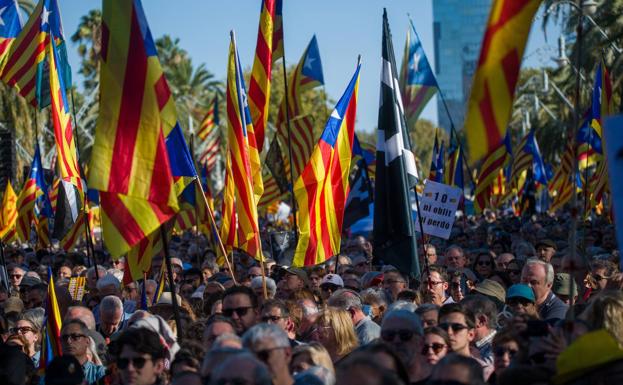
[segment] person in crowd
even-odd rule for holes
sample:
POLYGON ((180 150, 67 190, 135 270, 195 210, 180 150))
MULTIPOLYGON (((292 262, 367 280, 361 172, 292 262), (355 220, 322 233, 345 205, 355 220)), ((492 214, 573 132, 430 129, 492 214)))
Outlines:
POLYGON ((155 331, 142 327, 140 328, 131 328, 122 332, 114 344, 113 356, 115 357, 116 367, 119 371, 120 381, 122 385, 158 385, 163 383, 165 371, 165 347, 162 343, 159 335, 155 331))
POLYGON ((509 329, 505 329, 494 336, 492 344, 493 348, 493 356, 494 372, 489 379, 487 383, 494 385, 498 384, 499 377, 504 370, 509 367, 512 361, 519 352, 521 339, 512 331, 509 329))
POLYGON ((556 273, 554 278, 554 282, 552 286, 552 291, 564 304, 569 305, 576 302, 578 298, 578 286, 576 282, 572 282, 573 278, 570 274, 566 273, 556 273))
POLYGON ((264 278, 260 277, 256 277, 251 280, 250 285, 251 288, 255 293, 261 306, 265 300, 264 297, 264 279, 266 284, 267 298, 269 300, 275 298, 277 287, 275 281, 269 277, 264 278))
POLYGON ((292 352, 292 357, 290 365, 290 370, 294 375, 307 370, 314 366, 320 366, 325 368, 335 375, 335 371, 333 363, 329 353, 323 345, 318 342, 311 342, 308 344, 303 344, 294 348, 292 352))
POLYGON ((328 305, 334 307, 339 308, 348 312, 356 331, 359 345, 365 345, 380 337, 380 326, 371 320, 363 311, 363 305, 361 297, 358 293, 350 289, 341 289, 332 294, 328 301, 328 305))
POLYGON ((523 265, 519 260, 515 259, 512 260, 508 262, 508 263, 505 271, 508 277, 512 284, 517 284, 521 282, 521 277, 523 266, 523 265))
POLYGON ((309 279, 307 273, 304 269, 291 267, 291 268, 286 269, 286 272, 284 280, 284 284, 281 289, 282 289, 282 295, 286 298, 292 293, 309 286, 309 279))
POLYGON ((439 321, 438 326, 449 334, 451 347, 452 351, 458 354, 468 357, 472 357, 470 346, 475 337, 475 318, 473 313, 462 304, 453 303, 442 306, 439 311, 439 321))
POLYGON ((398 385, 403 383, 396 373, 388 369, 380 363, 376 362, 372 358, 362 354, 357 354, 346 359, 344 363, 337 367, 336 378, 336 383, 342 385, 359 385, 363 384, 370 385, 398 385))
POLYGON ((8 275, 10 283, 12 290, 15 290, 19 292, 20 285, 27 271, 22 267, 15 265, 11 265, 7 267, 8 275))
POLYGON ((10 335, 23 338, 26 343, 24 346, 26 349, 25 353, 31 358, 35 367, 38 367, 40 362, 42 332, 44 314, 35 310, 31 310, 20 315, 13 327, 9 329, 10 335))
POLYGON ((320 311, 316 302, 310 299, 305 298, 297 301, 297 305, 300 307, 301 311, 299 324, 297 330, 297 334, 298 340, 308 342, 310 339, 313 332, 316 321, 320 314, 320 311))
POLYGON ((451 352, 450 339, 448 333, 439 327, 433 326, 424 329, 424 335, 422 349, 420 353, 425 358, 422 362, 422 372, 421 376, 425 378, 420 382, 423 382, 429 378, 433 368, 441 359, 451 352))
POLYGON ((537 252, 537 257, 541 260, 549 264, 552 258, 556 254, 557 246, 555 242, 549 239, 542 239, 536 243, 535 247, 537 252))
POLYGON ((505 272, 510 262, 515 259, 514 255, 511 253, 502 253, 496 256, 495 263, 497 271, 504 272, 505 272))
POLYGON ((245 286, 233 286, 225 291, 223 295, 222 310, 222 314, 227 317, 231 318, 234 324, 236 333, 241 335, 256 323, 259 312, 257 298, 253 290, 245 286))
POLYGON ((99 308, 100 322, 97 324, 96 329, 102 336, 108 340, 110 340, 111 336, 116 332, 123 329, 128 318, 126 318, 127 314, 123 311, 123 304, 120 298, 114 295, 110 295, 102 298, 99 308))
POLYGON ((311 268, 309 276, 310 285, 310 289, 315 290, 313 291, 318 291, 320 290, 320 286, 322 279, 326 274, 324 267, 320 266, 315 266, 311 268))
POLYGON ((552 323, 565 318, 568 306, 559 299, 552 291, 552 287, 554 279, 554 272, 552 266, 548 263, 540 259, 530 258, 526 263, 522 271, 521 282, 530 286, 534 292, 540 318, 552 323))
POLYGON ((473 345, 478 352, 478 358, 489 364, 493 364, 492 341, 496 334, 498 311, 496 304, 490 299, 483 295, 477 294, 468 296, 460 303, 464 306, 475 316, 474 335, 473 345))
POLYGON ((445 304, 454 302, 452 297, 448 296, 447 292, 449 288, 448 277, 446 270, 443 266, 435 265, 430 265, 428 271, 428 275, 423 274, 420 282, 420 291, 426 303, 431 303, 438 306, 441 306, 445 304))
POLYGON ((443 358, 434 368, 430 380, 434 384, 474 385, 486 385, 481 366, 475 359, 456 353, 450 353, 443 358))
POLYGON ((398 293, 408 288, 406 280, 401 273, 397 270, 390 270, 383 273, 383 287, 392 302, 397 300, 398 293))
POLYGON ((277 299, 273 299, 264 303, 261 310, 261 322, 277 325, 286 333, 291 347, 295 347, 301 343, 296 340, 296 333, 294 321, 292 319, 288 307, 284 301, 277 299))
POLYGON ((273 385, 273 377, 267 365, 260 361, 254 355, 243 351, 237 354, 234 354, 227 358, 219 365, 214 369, 214 373, 210 376, 213 384, 234 384, 257 385, 273 385))
POLYGON ((332 307, 327 307, 320 315, 316 321, 315 327, 315 331, 312 336, 312 340, 318 341, 326 348, 330 355, 333 362, 335 363, 339 361, 355 349, 358 345, 358 341, 350 315, 344 310, 332 307))
POLYGON ((340 289, 344 287, 344 283, 342 278, 338 275, 333 273, 329 273, 324 276, 321 281, 320 284, 321 295, 322 299, 326 301, 333 293, 340 289))
POLYGON ((201 269, 203 284, 206 285, 208 284, 210 278, 215 274, 219 272, 219 267, 217 263, 213 260, 207 260, 201 265, 201 269))
POLYGON ((450 245, 446 250, 444 257, 444 263, 446 267, 450 270, 463 272, 468 262, 467 258, 463 250, 464 249, 457 245, 450 245))
POLYGON ((472 265, 472 271, 475 272, 480 281, 491 277, 494 272, 495 266, 495 260, 490 251, 484 251, 477 254, 475 259, 472 265))
POLYGON ((285 331, 280 327, 274 324, 260 323, 247 330, 242 337, 243 341, 243 346, 248 349, 261 361, 267 365, 272 376, 273 385, 292 385, 294 380, 290 372, 289 367, 292 356, 292 352, 289 338, 285 331))
POLYGON ((438 259, 436 247, 434 245, 430 244, 424 244, 424 246, 423 247, 426 253, 426 257, 429 265, 434 265, 438 263, 438 259))
POLYGON ((514 315, 526 314, 532 317, 538 317, 538 311, 534 292, 527 284, 517 284, 510 287, 507 292, 506 299, 506 304, 510 310, 514 315))
POLYGON ((376 323, 380 325, 383 318, 385 312, 388 307, 388 301, 387 297, 386 292, 377 288, 369 288, 361 291, 361 296, 365 313, 369 314, 369 317, 376 323))
POLYGON ((381 326, 381 339, 387 344, 392 347, 407 369, 410 381, 415 382, 423 379, 421 370, 423 359, 420 354, 423 344, 423 330, 421 320, 415 313, 404 310, 390 310, 384 317, 381 326))
POLYGON ((423 327, 426 328, 437 326, 438 322, 438 314, 440 306, 430 303, 424 303, 417 307, 415 313, 420 317, 423 327))
POLYGON ((207 319, 204 330, 203 335, 202 342, 205 349, 207 352, 211 349, 214 342, 220 335, 227 334, 236 334, 235 324, 231 319, 226 317, 222 315, 212 315, 207 319))
POLYGON ((105 376, 107 370, 104 366, 96 364, 92 361, 99 360, 99 357, 93 357, 93 352, 90 352, 89 348, 92 343, 91 334, 86 324, 78 319, 71 319, 66 322, 64 322, 60 334, 63 354, 73 356, 80 364, 84 374, 84 378, 87 384, 93 384, 105 376))
POLYGON ((584 283, 590 296, 594 296, 607 287, 608 283, 618 272, 617 266, 609 260, 596 260, 591 262, 590 267, 590 273, 588 273, 584 283))

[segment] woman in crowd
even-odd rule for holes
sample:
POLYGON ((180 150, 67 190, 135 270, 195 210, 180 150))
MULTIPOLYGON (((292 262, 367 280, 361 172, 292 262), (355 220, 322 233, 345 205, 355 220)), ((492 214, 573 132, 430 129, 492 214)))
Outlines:
POLYGON ((495 266, 495 261, 491 252, 487 251, 479 252, 476 257, 472 266, 472 271, 474 271, 478 277, 479 281, 489 278, 494 272, 495 266))
POLYGON ((435 326, 424 329, 424 335, 422 349, 420 353, 423 357, 422 364, 422 378, 427 379, 430 375, 434 366, 452 350, 450 346, 450 338, 447 332, 439 327, 435 326))
POLYGON ((317 342, 310 342, 312 343, 297 346, 293 351, 290 366, 290 370, 293 375, 307 370, 314 366, 320 366, 325 368, 335 375, 334 366, 328 351, 324 346, 317 342))
POLYGON ((39 311, 33 309, 22 314, 13 327, 9 330, 12 337, 13 336, 17 336, 22 337, 28 343, 24 346, 27 351, 25 352, 32 360, 35 367, 38 367, 39 364, 41 344, 41 331, 43 320, 43 311, 39 311))
POLYGON ((312 339, 321 343, 328 351, 334 364, 358 347, 358 341, 350 315, 347 311, 340 309, 331 307, 327 307, 321 314, 316 322, 315 331, 312 335, 312 339))
POLYGON ((498 383, 499 376, 505 369, 509 367, 512 361, 520 350, 520 338, 512 331, 508 329, 504 329, 495 335, 492 342, 494 363, 494 372, 490 377, 487 383, 494 385, 498 383))
POLYGON ((523 267, 520 261, 516 259, 514 259, 508 263, 506 270, 506 272, 512 284, 515 284, 520 283, 521 279, 521 275, 522 267, 523 267))

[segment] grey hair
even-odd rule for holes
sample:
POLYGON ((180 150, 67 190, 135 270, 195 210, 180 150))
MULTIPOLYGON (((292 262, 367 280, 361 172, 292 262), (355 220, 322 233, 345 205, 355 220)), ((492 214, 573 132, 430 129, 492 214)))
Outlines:
POLYGON ((446 248, 444 255, 445 254, 446 254, 451 250, 458 250, 461 256, 465 256, 463 248, 461 246, 454 244, 451 245, 446 248))
POLYGON ((483 315, 487 317, 488 321, 487 327, 494 330, 497 326, 498 310, 496 305, 494 301, 485 296, 481 294, 477 294, 475 295, 470 295, 464 298, 461 302, 468 309, 473 313, 477 319, 479 315, 483 315))
POLYGON ((242 339, 238 336, 236 334, 230 333, 224 333, 220 335, 219 335, 214 341, 210 349, 214 349, 223 348, 223 344, 227 341, 233 341, 238 342, 242 347, 242 339))
POLYGON ((334 385, 336 382, 336 378, 334 373, 327 368, 322 366, 311 366, 310 368, 304 371, 299 373, 294 376, 295 383, 308 384, 330 385, 334 385))
POLYGON ((335 291, 331 296, 328 301, 328 305, 334 307, 340 308, 347 311, 351 309, 362 309, 363 305, 362 300, 359 294, 352 290, 348 289, 342 289, 335 291))
POLYGON ((110 313, 118 310, 123 311, 123 304, 121 300, 116 296, 110 295, 103 298, 100 304, 100 313, 110 313))
POLYGON ((430 378, 434 381, 437 376, 447 370, 451 366, 461 366, 468 374, 468 379, 467 383, 474 385, 484 385, 486 384, 484 380, 482 366, 473 358, 460 355, 456 353, 448 353, 445 357, 440 360, 433 368, 432 374, 430 378))
POLYGON ((364 303, 371 304, 382 304, 386 305, 390 302, 387 297, 387 295, 384 290, 375 288, 369 288, 362 291, 361 294, 364 303))
POLYGON ((262 341, 271 340, 277 345, 274 346, 283 348, 290 347, 290 342, 286 333, 282 328, 274 324, 261 323, 252 327, 243 334, 242 338, 243 346, 246 348, 253 350, 253 347, 262 341))
MULTIPOLYGON (((102 277, 107 274, 107 270, 102 266, 100 265, 96 266, 98 267, 99 276, 102 277)), ((86 270, 87 277, 91 275, 95 276, 95 267, 91 267, 86 270)))
POLYGON ((209 269, 214 273, 220 272, 219 271, 219 267, 215 260, 209 259, 208 259, 201 265, 201 269, 209 269))
MULTIPOLYGON (((275 281, 271 278, 267 277, 265 278, 266 282, 267 291, 273 295, 276 293, 277 287, 275 281)), ((258 289, 263 287, 263 277, 256 277, 252 279, 251 284, 251 288, 254 289, 258 289)))
POLYGON ((227 365, 234 360, 247 360, 253 362, 255 365, 255 369, 253 375, 255 385, 273 385, 271 374, 267 366, 248 351, 239 351, 239 353, 229 357, 224 360, 221 364, 216 367, 214 375, 210 377, 216 379, 227 369, 227 365))
POLYGON ((35 328, 39 331, 41 331, 43 327, 45 316, 45 310, 42 308, 34 308, 25 311, 20 317, 19 320, 24 320, 29 322, 35 328))
POLYGON ((414 332, 420 336, 423 336, 423 329, 421 320, 419 316, 413 312, 407 310, 401 309, 394 309, 387 312, 384 316, 381 325, 382 330, 388 320, 396 318, 404 320, 408 322, 411 326, 414 332))
POLYGON ((526 268, 529 266, 539 265, 543 267, 546 273, 546 284, 553 284, 554 278, 554 270, 552 265, 548 263, 537 258, 531 258, 526 261, 524 268, 526 268))
POLYGON ((99 291, 106 287, 111 285, 118 289, 120 288, 120 283, 119 279, 112 274, 106 274, 97 281, 96 287, 99 291))
POLYGON ((394 302, 389 306, 388 310, 390 311, 397 310, 401 310, 406 311, 411 313, 415 313, 417 310, 418 306, 415 304, 411 302, 400 300, 395 302, 394 302))
POLYGON ((201 366, 200 373, 204 378, 211 375, 213 371, 229 358, 236 355, 240 354, 244 350, 226 347, 228 348, 214 348, 209 350, 205 355, 201 366))

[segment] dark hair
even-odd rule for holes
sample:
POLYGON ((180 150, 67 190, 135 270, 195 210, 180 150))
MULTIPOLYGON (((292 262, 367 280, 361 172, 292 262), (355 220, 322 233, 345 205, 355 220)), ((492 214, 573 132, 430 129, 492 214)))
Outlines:
POLYGON ((456 353, 449 353, 438 362, 433 369, 431 377, 433 381, 437 374, 438 373, 446 371, 449 366, 461 366, 468 374, 468 380, 466 383, 473 385, 484 385, 486 384, 483 377, 483 370, 481 364, 473 358, 460 355, 456 353))
POLYGON ((151 355, 152 359, 161 359, 165 357, 165 349, 159 337, 158 333, 146 328, 132 328, 124 330, 114 344, 113 354, 117 356, 120 354, 124 346, 127 345, 137 352, 151 355))
POLYGON ((397 301, 403 300, 404 301, 411 302, 415 302, 418 297, 418 293, 415 291, 410 289, 406 289, 398 293, 397 297, 397 301))
POLYGON ((246 286, 234 286, 227 289, 223 294, 223 300, 230 295, 243 294, 248 296, 250 300, 251 304, 254 309, 258 307, 258 300, 256 295, 252 289, 246 286))
POLYGON ((183 275, 185 279, 187 276, 198 275, 200 278, 202 275, 202 273, 200 269, 194 267, 184 271, 183 275))
POLYGON ((367 356, 378 353, 385 353, 391 357, 396 368, 396 375, 402 380, 404 384, 409 384, 409 377, 408 372, 405 365, 395 351, 393 347, 381 341, 377 340, 377 341, 371 343, 363 346, 357 349, 353 354, 361 353, 367 356))
POLYGON ((193 341, 187 341, 183 344, 186 345, 180 349, 176 354, 174 359, 170 366, 171 370, 171 375, 174 376, 180 373, 172 373, 175 371, 173 369, 175 365, 184 364, 189 367, 193 368, 199 371, 201 364, 200 358, 204 355, 205 351, 200 343, 193 341))
POLYGON ((350 355, 339 363, 336 368, 336 383, 341 383, 345 377, 350 377, 353 372, 365 368, 366 370, 365 374, 369 376, 376 376, 372 378, 378 379, 378 383, 386 385, 403 385, 404 383, 402 379, 398 377, 398 374, 384 367, 367 355, 359 354, 350 355))
POLYGON ((265 302, 262 307, 262 310, 267 309, 273 308, 277 308, 280 309, 281 315, 283 317, 288 317, 289 315, 289 311, 288 307, 285 302, 279 299, 270 299, 265 302))
POLYGON ((515 342, 519 345, 521 345, 521 340, 520 336, 510 329, 505 328, 497 332, 492 340, 492 344, 494 347, 508 342, 515 342))
POLYGON ((428 334, 433 334, 438 336, 442 338, 447 346, 448 352, 452 351, 451 345, 450 342, 450 338, 447 332, 443 329, 437 326, 432 326, 434 327, 429 327, 424 329, 424 337, 428 334))
POLYGON ((62 329, 72 324, 78 325, 80 328, 81 333, 82 333, 86 335, 90 335, 90 333, 88 327, 82 320, 75 318, 72 319, 64 321, 62 325, 62 329))
POLYGON ((489 258, 490 265, 491 267, 491 271, 495 271, 495 259, 490 250, 479 250, 479 251, 474 259, 474 261, 472 265, 472 269, 475 273, 477 264, 483 255, 489 258))
POLYGON ((439 320, 443 317, 452 313, 459 313, 464 315, 466 323, 469 328, 475 328, 475 317, 471 310, 459 303, 451 303, 444 305, 440 308, 438 318, 439 320))
MULTIPOLYGON (((446 267, 441 265, 434 264, 429 266, 428 270, 428 274, 432 273, 433 272, 437 272, 440 276, 443 282, 448 282, 449 278, 446 267)), ((424 273, 423 273, 420 279, 421 282, 425 282, 425 278, 424 273)))
POLYGON ((44 283, 38 283, 30 287, 26 288, 26 292, 37 291, 38 291, 41 296, 44 297, 47 295, 48 287, 48 285, 44 283))
POLYGON ((467 295, 461 302, 466 308, 472 312, 476 319, 479 315, 483 315, 487 317, 488 321, 487 326, 491 329, 495 329, 497 326, 497 322, 498 310, 495 302, 486 296, 481 294, 467 295))

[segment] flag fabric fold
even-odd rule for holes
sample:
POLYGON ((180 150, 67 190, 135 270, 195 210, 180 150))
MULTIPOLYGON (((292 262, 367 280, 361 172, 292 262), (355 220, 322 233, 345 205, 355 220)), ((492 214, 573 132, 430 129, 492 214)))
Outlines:
POLYGON ((309 266, 321 263, 339 253, 345 206, 349 189, 348 182, 354 137, 360 68, 359 64, 348 86, 332 112, 307 164, 294 185, 294 193, 299 209, 299 238, 293 260, 293 266, 309 266))
POLYGON ((140 0, 105 0, 103 4, 102 21, 102 41, 100 87, 100 107, 92 153, 89 177, 89 187, 99 190, 104 241, 112 256, 118 257, 126 253, 173 216, 179 210, 170 162, 165 139, 177 123, 175 105, 157 56, 156 48, 140 0))
POLYGON ((514 95, 522 59, 533 18, 541 3, 541 0, 494 0, 493 2, 483 40, 466 113, 465 126, 470 156, 470 162, 474 163, 486 156, 495 152, 503 142, 508 123, 511 116, 514 95))
MULTIPOLYGON (((24 242, 30 241, 31 233, 31 227, 34 223, 38 230, 37 235, 45 237, 48 235, 44 227, 48 224, 47 218, 53 217, 52 207, 49 198, 44 176, 39 147, 36 146, 34 155, 28 179, 26 180, 18 197, 17 202, 18 217, 17 220, 17 234, 20 240, 24 242)), ((45 240, 39 242, 44 244, 45 240)))
POLYGON ((11 45, 21 31, 22 25, 20 18, 18 4, 16 0, 0 0, 0 68, 2 67, 2 63, 11 45))
POLYGON ((197 132, 197 136, 204 141, 213 133, 216 128, 218 128, 220 122, 219 118, 218 105, 218 95, 215 95, 206 114, 203 119, 199 128, 197 132))
POLYGON ((478 179, 474 193, 474 209, 476 213, 480 213, 486 208, 490 207, 491 203, 490 200, 496 179, 501 175, 500 172, 508 165, 512 158, 512 146, 509 132, 507 131, 505 135, 503 143, 494 151, 485 157, 480 168, 478 179))
POLYGON ((7 180, 7 182, 2 200, 2 204, 0 212, 0 241, 5 242, 10 241, 15 236, 17 219, 18 214, 17 209, 17 196, 11 184, 10 180, 7 180))
POLYGON ((414 156, 411 150, 397 76, 393 46, 386 12, 384 10, 383 19, 382 59, 381 90, 378 123, 375 187, 374 229, 373 234, 375 259, 395 266, 405 274, 419 275, 420 271, 417 256, 416 234, 413 223, 411 202, 412 190, 416 184, 418 177, 414 156))

